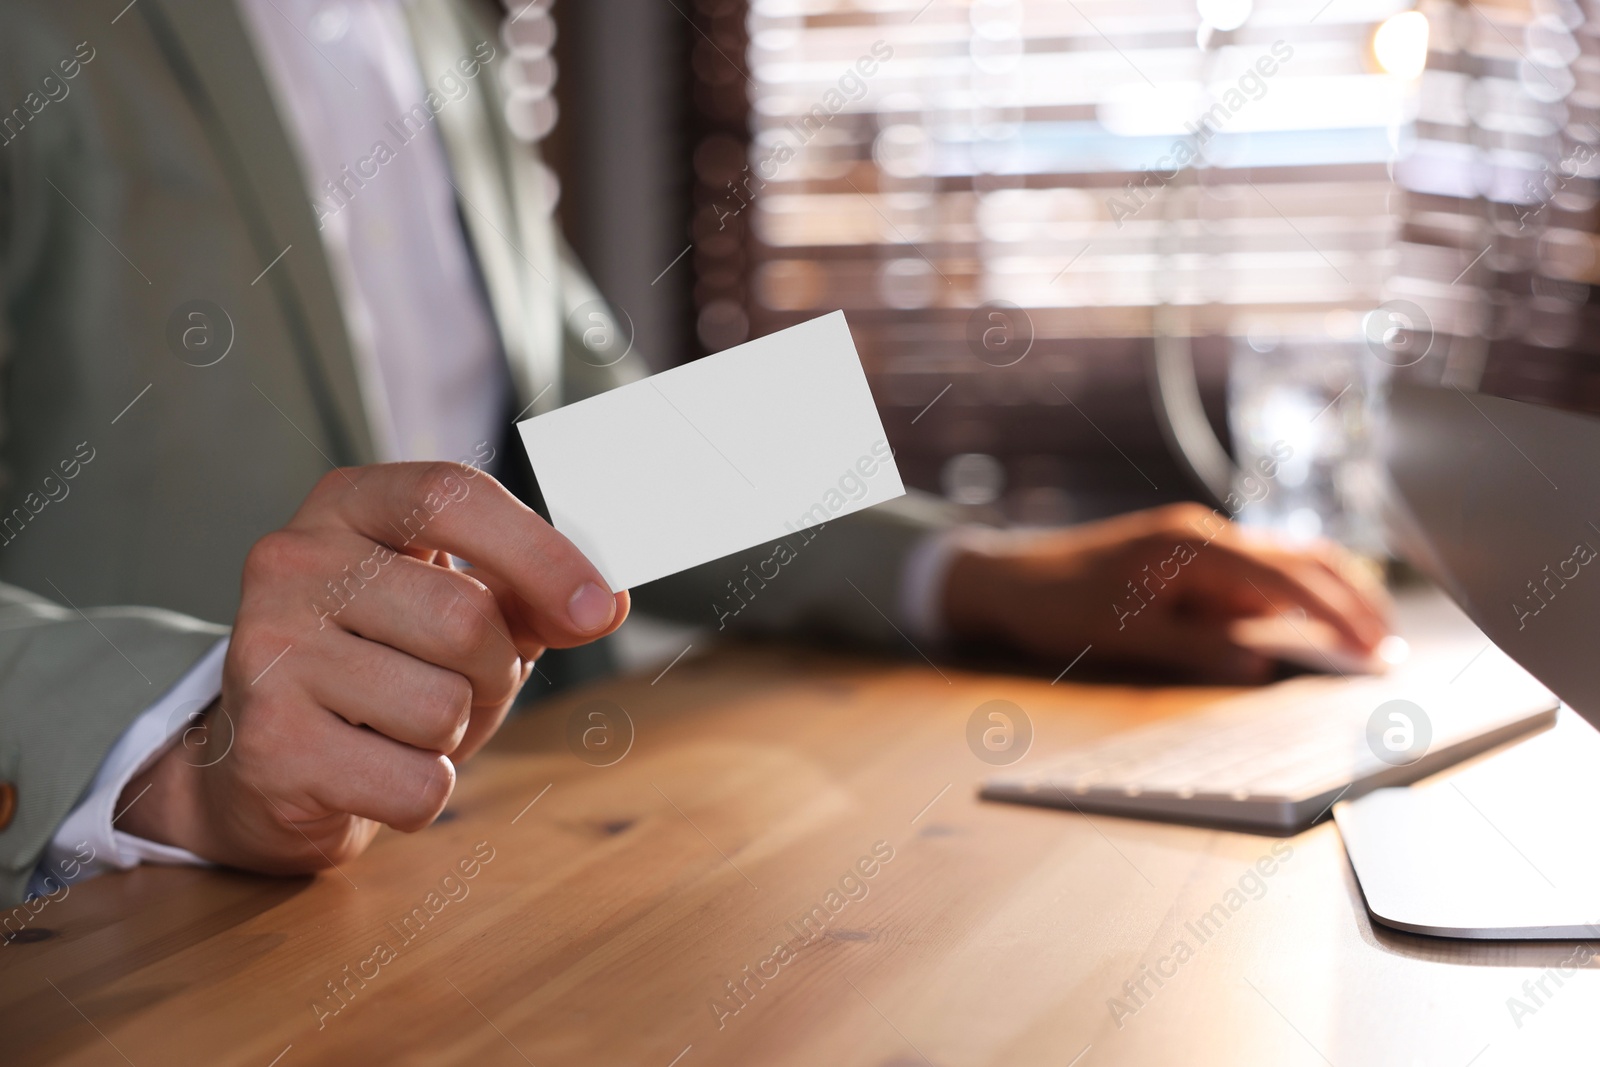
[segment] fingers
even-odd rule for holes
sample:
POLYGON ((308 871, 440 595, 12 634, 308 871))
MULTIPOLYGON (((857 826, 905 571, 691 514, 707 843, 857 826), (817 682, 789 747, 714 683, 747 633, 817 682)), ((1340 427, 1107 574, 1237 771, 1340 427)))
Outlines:
POLYGON ((1358 557, 1333 542, 1319 540, 1305 546, 1305 552, 1321 567, 1338 580, 1347 584, 1362 598, 1373 612, 1387 622, 1393 615, 1394 602, 1383 582, 1379 565, 1358 557))
POLYGON ((469 682, 471 703, 475 706, 496 706, 509 700, 519 688, 522 671, 521 655, 493 592, 467 574, 399 555, 385 565, 380 576, 357 591, 334 620, 341 629, 464 677, 469 682))
MULTIPOLYGON (((537 634, 525 604, 508 583, 487 571, 472 569, 467 573, 491 592, 495 598, 502 616, 510 626, 510 635, 525 663, 530 663, 542 655, 546 647, 537 634)), ((620 615, 626 615, 630 596, 627 591, 617 594, 620 615)))
POLYGON ((463 465, 444 463, 404 463, 336 471, 322 480, 294 521, 308 527, 342 524, 364 536, 410 554, 422 549, 448 552, 505 581, 526 606, 526 620, 544 645, 563 647, 591 640, 613 630, 622 621, 627 603, 614 596, 601 573, 564 537, 488 475, 463 465))
POLYGON ((1282 613, 1296 607, 1331 626, 1351 647, 1370 652, 1389 631, 1384 614, 1346 580, 1305 553, 1283 549, 1266 542, 1230 536, 1231 529, 1194 548, 1198 554, 1190 569, 1206 595, 1248 613, 1282 613))
POLYGON ((300 793, 327 810, 370 819, 409 833, 431 824, 448 801, 455 785, 455 767, 446 756, 406 745, 372 731, 353 727, 328 711, 298 717, 304 722, 298 744, 281 753, 275 769, 278 790, 287 797, 300 793))
POLYGON ((1315 561, 1298 554, 1285 553, 1280 559, 1267 561, 1269 565, 1276 564, 1273 572, 1280 578, 1280 589, 1311 616, 1329 624, 1350 644, 1364 651, 1372 651, 1390 631, 1386 616, 1352 584, 1315 561))
MULTIPOLYGON (((1222 579, 1245 583, 1257 599, 1257 613, 1287 614, 1297 608, 1330 626, 1351 647, 1364 651, 1372 650, 1388 631, 1380 618, 1376 617, 1352 591, 1317 570, 1284 565, 1248 555, 1220 558, 1217 569, 1222 579)), ((1240 602, 1248 603, 1251 595, 1241 592, 1240 602)))
POLYGON ((413 747, 450 755, 459 746, 475 713, 473 684, 463 674, 431 665, 387 646, 338 630, 316 643, 317 663, 302 676, 308 697, 353 726, 367 726, 392 739, 413 747))
POLYGON ((213 853, 220 852, 231 862, 255 869, 276 869, 282 860, 295 858, 301 849, 291 836, 275 845, 270 836, 252 828, 259 816, 324 840, 324 847, 339 851, 337 827, 352 817, 384 823, 409 832, 429 824, 443 808, 455 785, 453 762, 440 753, 405 744, 376 731, 352 724, 281 682, 271 694, 253 694, 239 710, 233 757, 207 768, 216 801, 203 807, 209 818, 223 827, 213 853))

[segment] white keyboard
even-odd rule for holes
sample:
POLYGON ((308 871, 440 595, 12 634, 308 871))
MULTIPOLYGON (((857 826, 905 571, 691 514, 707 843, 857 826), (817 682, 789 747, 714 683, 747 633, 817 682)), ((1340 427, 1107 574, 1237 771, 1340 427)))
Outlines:
POLYGON ((1476 671, 1454 685, 1410 671, 1379 677, 1294 679, 1218 703, 1194 713, 1078 747, 1064 759, 990 776, 980 791, 985 798, 1080 810, 1265 829, 1296 830, 1319 820, 1334 803, 1380 787, 1406 784, 1523 734, 1553 724, 1560 701, 1508 660, 1503 669, 1476 671), (1410 722, 1413 741, 1428 731, 1429 743, 1407 747, 1407 724, 1384 716, 1372 726, 1375 710, 1398 698, 1422 708, 1424 723, 1410 722))

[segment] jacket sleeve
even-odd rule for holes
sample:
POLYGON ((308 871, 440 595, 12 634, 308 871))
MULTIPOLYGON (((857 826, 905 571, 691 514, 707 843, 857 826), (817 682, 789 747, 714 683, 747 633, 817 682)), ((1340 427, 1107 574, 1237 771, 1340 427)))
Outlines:
POLYGON ((101 761, 129 724, 177 682, 228 630, 160 609, 126 607, 79 610, 63 607, 13 586, 0 585, 0 783, 10 783, 15 799, 9 824, 0 830, 0 906, 20 902, 30 876, 55 831, 91 782, 101 761))
MULTIPOLYGON (((926 537, 951 529, 957 521, 952 508, 933 495, 911 490, 907 496, 661 580, 632 591, 637 607, 650 614, 723 630, 810 631, 888 645, 903 643, 895 628, 906 556, 926 537)), ((563 379, 568 404, 643 377, 649 372, 637 351, 608 367, 596 367, 570 328, 564 344, 563 379)), ((570 248, 561 242, 562 284, 569 307, 600 296, 570 248)))

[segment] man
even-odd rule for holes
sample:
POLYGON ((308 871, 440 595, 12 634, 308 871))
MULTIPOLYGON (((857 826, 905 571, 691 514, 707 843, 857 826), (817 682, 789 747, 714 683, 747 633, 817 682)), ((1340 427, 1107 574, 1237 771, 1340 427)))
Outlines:
MULTIPOLYGON (((449 799, 456 765, 492 736, 545 649, 585 645, 621 626, 631 602, 506 487, 521 471, 503 442, 512 420, 599 392, 642 372, 589 356, 571 323, 597 296, 558 237, 540 164, 504 123, 502 9, 473 0, 140 0, 117 13, 91 0, 15 0, 0 10, 0 234, 4 505, 0 517, 0 848, 0 900, 16 901, 29 884, 143 862, 216 862, 264 872, 307 872, 359 853, 380 826, 425 827, 449 799)), ((927 499, 914 498, 833 523, 740 616, 739 623, 789 629, 813 624, 875 642, 889 617, 920 639, 1004 643, 1059 664, 1091 644, 1107 658, 1175 667, 1218 680, 1261 679, 1267 662, 1226 638, 1226 619, 1296 607, 1332 626, 1352 649, 1369 651, 1384 634, 1381 601, 1330 548, 1302 554, 1246 541, 1230 528, 1195 526, 1204 509, 1165 510, 1044 536, 963 532, 927 499), (1203 546, 1137 618, 1117 617, 1126 585, 1183 543, 1203 546)), ((641 591, 652 610, 705 623, 741 564, 725 560, 641 591)))

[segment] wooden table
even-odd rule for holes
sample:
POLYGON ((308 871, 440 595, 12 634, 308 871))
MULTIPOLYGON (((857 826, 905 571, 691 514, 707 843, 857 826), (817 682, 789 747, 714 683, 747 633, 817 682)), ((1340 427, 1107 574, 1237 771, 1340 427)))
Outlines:
POLYGON ((1514 1020, 1507 1001, 1573 953, 1570 945, 1463 944, 1394 934, 1370 924, 1334 826, 1325 823, 1290 840, 980 802, 973 784, 988 769, 967 747, 967 719, 979 704, 998 697, 1023 706, 1036 728, 1030 763, 1075 741, 1191 709, 1223 692, 1072 684, 847 658, 778 646, 727 648, 683 659, 658 680, 636 676, 560 699, 511 724, 484 755, 465 767, 445 820, 418 835, 387 833, 344 870, 297 881, 155 867, 83 883, 32 921, 39 939, 0 946, 0 1063, 297 1066, 304 1064, 777 1065, 1228 1065, 1515 1064, 1595 1061, 1600 968, 1551 983, 1536 1012, 1514 1020), (602 698, 627 709, 636 736, 618 763, 592 767, 568 749, 568 719, 602 698), (1203 944, 1184 932, 1277 846, 1272 876, 1203 944), (1184 937, 1197 946, 1179 963, 1171 948, 1184 937))

